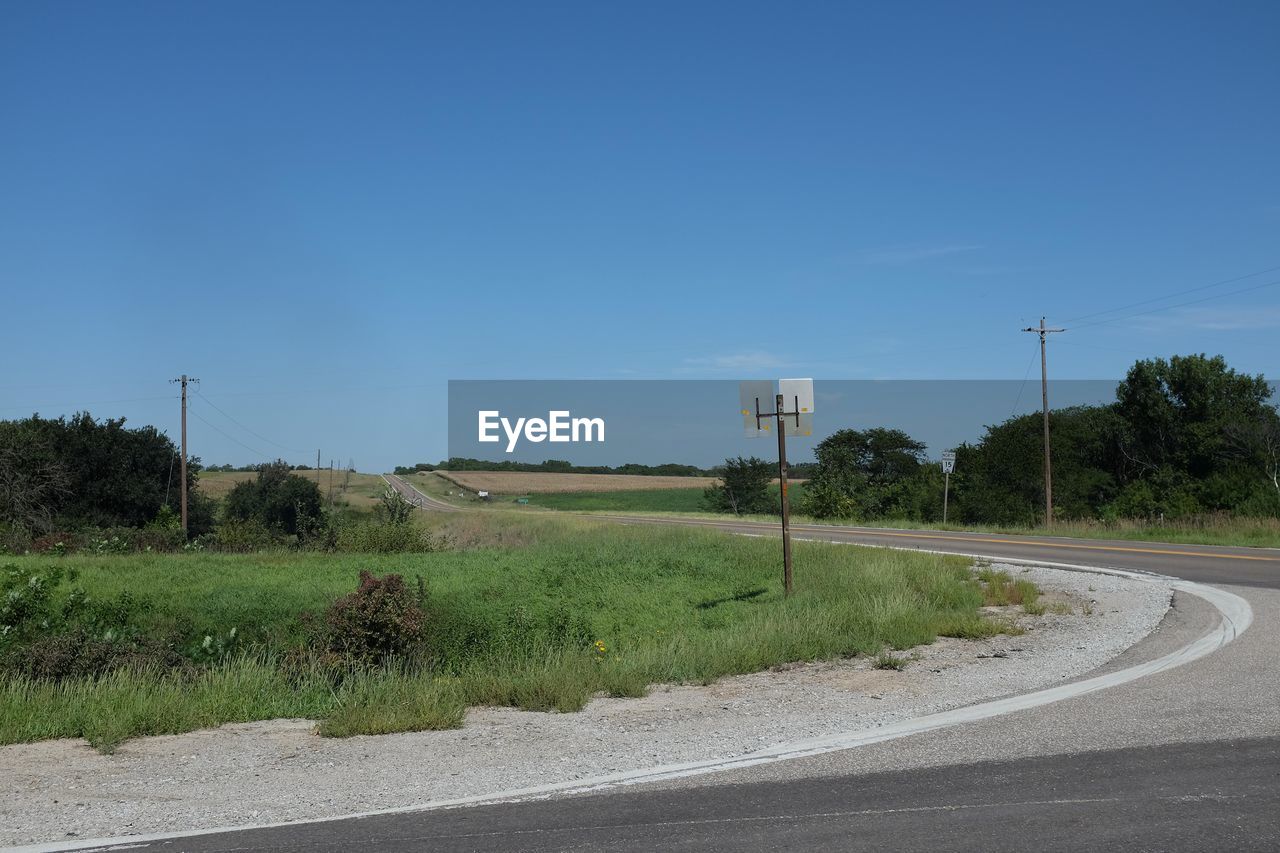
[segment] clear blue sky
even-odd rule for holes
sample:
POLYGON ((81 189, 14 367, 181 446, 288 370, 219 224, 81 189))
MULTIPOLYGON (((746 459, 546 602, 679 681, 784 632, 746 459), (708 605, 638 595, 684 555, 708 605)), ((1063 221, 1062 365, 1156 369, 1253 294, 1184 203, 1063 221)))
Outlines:
MULTIPOLYGON (((5 3, 0 11, 0 364, 0 418, 87 410, 178 431, 170 378, 184 371, 202 378, 201 392, 249 432, 197 397, 191 426, 192 451, 210 462, 336 457, 367 470, 444 455, 447 378, 733 378, 747 376, 1022 379, 1033 353, 1033 337, 1017 331, 1044 313, 1057 323, 1280 265, 1280 3, 1247 3, 396 3, 5 3)), ((1140 356, 1209 351, 1245 370, 1279 376, 1280 285, 1134 317, 1127 315, 1280 280, 1280 271, 1091 319, 1122 318, 1056 336, 1050 360, 1056 377, 1115 378, 1140 356)))

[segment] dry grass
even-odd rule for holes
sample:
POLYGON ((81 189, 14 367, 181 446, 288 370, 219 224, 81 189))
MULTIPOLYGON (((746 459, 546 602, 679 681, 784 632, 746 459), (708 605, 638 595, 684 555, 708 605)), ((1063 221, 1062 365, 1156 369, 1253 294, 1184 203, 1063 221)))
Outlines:
MULTIPOLYGON (((378 474, 351 473, 345 492, 342 487, 346 476, 344 471, 334 469, 331 481, 329 469, 318 470, 300 470, 293 473, 314 482, 318 480, 322 495, 327 499, 329 494, 331 482, 335 500, 344 500, 354 508, 370 508, 376 505, 378 496, 386 489, 386 484, 378 474)), ((256 472, 202 472, 199 476, 199 488, 206 495, 219 499, 225 497, 236 484, 257 477, 256 472)))
POLYGON ((496 495, 548 494, 561 493, 625 491, 683 488, 704 489, 718 481, 710 477, 692 477, 526 472, 502 472, 463 471, 459 472, 436 472, 442 477, 470 491, 484 490, 496 495))

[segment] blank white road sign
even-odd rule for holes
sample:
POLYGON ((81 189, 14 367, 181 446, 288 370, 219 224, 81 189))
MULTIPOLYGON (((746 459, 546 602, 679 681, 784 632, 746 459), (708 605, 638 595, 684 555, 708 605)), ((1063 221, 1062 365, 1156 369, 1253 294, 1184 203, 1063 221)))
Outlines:
POLYGON ((804 379, 780 379, 779 384, 779 392, 784 396, 784 411, 789 412, 799 412, 798 417, 794 415, 785 418, 785 434, 789 436, 811 436, 813 429, 814 395, 812 378, 804 379))
MULTIPOLYGON (((813 425, 813 416, 812 412, 803 412, 797 417, 793 415, 784 418, 785 428, 784 432, 788 436, 808 436, 812 435, 813 425)), ((787 411, 793 411, 789 406, 787 411)))
POLYGON ((780 379, 779 384, 779 391, 784 397, 784 411, 813 414, 814 410, 814 402, 813 379, 780 379))
POLYGON ((776 397, 773 380, 750 380, 740 382, 740 408, 743 419, 745 437, 765 437, 773 435, 772 426, 775 422, 776 406, 776 397), (759 413, 768 416, 759 419, 757 424, 757 405, 759 413))

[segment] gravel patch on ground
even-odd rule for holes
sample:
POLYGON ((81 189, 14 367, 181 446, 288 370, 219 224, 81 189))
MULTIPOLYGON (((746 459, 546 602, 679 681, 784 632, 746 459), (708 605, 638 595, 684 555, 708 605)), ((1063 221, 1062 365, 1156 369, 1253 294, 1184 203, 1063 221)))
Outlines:
POLYGON ((1003 609, 1026 633, 977 641, 947 639, 900 654, 910 659, 903 671, 879 670, 869 658, 799 665, 722 680, 710 686, 660 686, 644 699, 596 699, 578 714, 553 714, 490 708, 472 709, 462 730, 334 739, 316 737, 310 720, 273 720, 127 742, 113 755, 100 755, 82 741, 62 740, 0 748, 0 844, 8 845, 288 821, 399 807, 551 783, 572 781, 663 764, 731 757, 789 741, 859 730, 1059 683, 1101 666, 1154 630, 1168 609, 1172 589, 1159 582, 995 563, 995 567, 1032 580, 1046 592, 1041 601, 1071 612, 1024 615, 1019 607, 1003 609))

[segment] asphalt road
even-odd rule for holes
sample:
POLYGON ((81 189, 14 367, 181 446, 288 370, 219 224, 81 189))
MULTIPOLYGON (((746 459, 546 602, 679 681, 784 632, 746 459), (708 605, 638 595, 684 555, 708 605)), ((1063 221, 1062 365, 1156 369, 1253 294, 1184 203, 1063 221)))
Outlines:
POLYGON ((383 477, 392 488, 407 500, 425 511, 448 512, 456 512, 460 509, 442 500, 430 496, 420 491, 410 483, 397 475, 387 474, 383 477))
MULTIPOLYGON (((1086 696, 872 746, 664 784, 529 802, 399 814, 169 839, 130 848, 174 851, 365 850, 409 851, 872 850, 1278 850, 1280 842, 1280 550, 817 526, 797 526, 797 537, 983 555, 1011 559, 1147 570, 1232 587, 1254 606, 1255 625, 1232 644, 1192 664, 1086 696)), ((1178 605, 1153 645, 1176 642, 1179 629, 1194 637, 1217 613, 1178 605)), ((623 524, 694 524, 750 534, 777 534, 777 525, 615 516, 623 524)))
POLYGON ((636 791, 621 795, 580 797, 258 830, 180 840, 164 849, 195 851, 296 850, 461 851, 635 851, 928 850, 932 851, 1173 850, 1275 850, 1280 848, 1280 738, 1225 743, 1193 744, 927 769, 911 773, 873 774, 843 778, 716 786, 690 791, 636 791))

